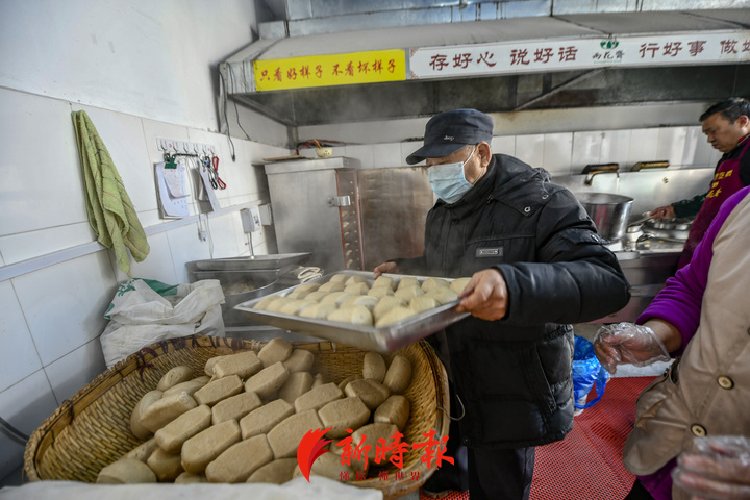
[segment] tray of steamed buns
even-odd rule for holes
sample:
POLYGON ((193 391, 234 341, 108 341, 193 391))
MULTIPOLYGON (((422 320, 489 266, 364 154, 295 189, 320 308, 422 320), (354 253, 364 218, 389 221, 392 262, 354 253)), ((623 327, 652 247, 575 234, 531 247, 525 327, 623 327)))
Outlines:
POLYGON ((381 352, 391 352, 420 339, 468 316, 454 311, 460 295, 470 278, 455 279, 387 274, 374 278, 373 273, 345 270, 262 297, 241 303, 234 308, 244 311, 252 320, 285 329, 303 332, 338 343, 381 352))

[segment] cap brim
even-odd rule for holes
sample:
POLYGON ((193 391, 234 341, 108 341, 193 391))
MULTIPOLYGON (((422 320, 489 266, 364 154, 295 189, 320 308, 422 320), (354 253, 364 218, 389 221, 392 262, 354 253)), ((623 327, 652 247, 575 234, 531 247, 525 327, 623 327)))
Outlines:
POLYGON ((448 155, 467 145, 465 144, 450 143, 448 144, 436 144, 425 146, 417 150, 406 157, 406 163, 409 165, 414 165, 428 158, 439 158, 448 155))

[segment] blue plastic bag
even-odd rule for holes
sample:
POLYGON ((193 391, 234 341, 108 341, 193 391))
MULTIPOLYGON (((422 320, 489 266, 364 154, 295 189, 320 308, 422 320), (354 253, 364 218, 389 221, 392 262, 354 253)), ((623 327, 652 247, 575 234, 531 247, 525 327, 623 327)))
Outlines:
POLYGON ((576 335, 575 341, 573 367, 572 371, 574 391, 574 404, 577 415, 585 408, 592 406, 600 400, 604 393, 609 374, 601 365, 595 354, 593 344, 584 338, 576 335), (596 397, 590 401, 586 402, 587 397, 591 391, 595 384, 596 388, 596 397))

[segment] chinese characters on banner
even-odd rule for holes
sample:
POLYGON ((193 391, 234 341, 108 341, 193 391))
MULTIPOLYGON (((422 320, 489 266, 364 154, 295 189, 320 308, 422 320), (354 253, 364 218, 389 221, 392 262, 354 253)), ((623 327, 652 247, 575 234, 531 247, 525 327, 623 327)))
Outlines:
MULTIPOLYGON (((456 46, 417 48, 409 49, 409 79, 479 76, 498 74, 589 69, 600 67, 634 67, 678 65, 736 63, 750 60, 750 30, 735 30, 731 31, 707 31, 667 35, 610 37, 605 39, 583 38, 539 40, 456 46)), ((406 51, 401 48, 373 51, 303 56, 278 59, 257 59, 252 62, 255 91, 260 92, 337 85, 406 80, 406 51)))
POLYGON ((375 51, 303 56, 278 59, 257 59, 253 61, 255 88, 257 92, 324 86, 404 80, 406 76, 405 53, 401 48, 375 51))
POLYGON ((731 63, 750 60, 750 31, 738 30, 729 32, 698 32, 669 35, 626 37, 603 39, 581 39, 507 42, 494 44, 440 47, 411 49, 409 58, 410 78, 424 78, 447 77, 587 69, 608 66, 636 67, 717 63, 731 63))

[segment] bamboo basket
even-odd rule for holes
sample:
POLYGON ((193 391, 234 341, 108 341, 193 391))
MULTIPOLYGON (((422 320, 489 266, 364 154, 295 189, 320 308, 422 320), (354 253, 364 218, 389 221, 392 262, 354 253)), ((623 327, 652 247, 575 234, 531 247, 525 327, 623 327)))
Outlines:
MULTIPOLYGON (((205 362, 210 357, 250 349, 257 350, 264 345, 258 342, 196 335, 159 342, 131 355, 100 375, 63 404, 31 435, 24 454, 24 470, 30 480, 71 480, 94 482, 100 470, 142 442, 130 432, 129 419, 133 408, 143 395, 153 389, 162 375, 175 366, 187 365, 202 373, 205 362)), ((421 341, 398 351, 410 360, 412 367, 412 380, 405 394, 411 405, 410 417, 402 439, 408 444, 425 441, 423 434, 435 428, 437 438, 447 435, 449 426, 449 403, 447 378, 444 367, 428 344, 421 341)), ((410 449, 403 457, 402 479, 396 478, 397 468, 389 463, 382 471, 388 473, 387 480, 377 477, 348 483, 361 487, 380 489, 386 497, 406 494, 419 488, 434 470, 421 461, 423 451, 410 449)), ((360 373, 366 351, 323 342, 294 346, 314 352, 316 359, 313 371, 322 373, 326 380, 338 383, 349 375, 360 373)))

